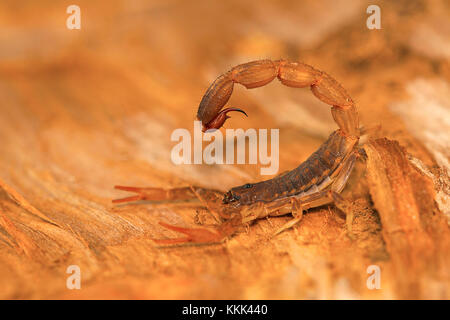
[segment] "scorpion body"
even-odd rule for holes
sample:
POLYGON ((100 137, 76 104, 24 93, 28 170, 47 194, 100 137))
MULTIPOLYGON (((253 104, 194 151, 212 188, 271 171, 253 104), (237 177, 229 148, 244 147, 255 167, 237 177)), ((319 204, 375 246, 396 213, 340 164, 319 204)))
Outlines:
POLYGON ((145 188, 116 186, 117 189, 138 193, 137 195, 112 201, 116 203, 141 200, 172 200, 198 198, 220 224, 213 230, 198 228, 184 228, 160 222, 166 228, 185 234, 187 237, 172 239, 154 239, 157 243, 164 244, 195 243, 212 243, 220 241, 233 234, 239 226, 260 218, 283 215, 291 212, 294 218, 275 232, 277 234, 291 227, 301 220, 304 210, 333 202, 343 211, 347 211, 349 205, 339 194, 344 187, 352 170, 358 155, 357 149, 360 133, 357 113, 355 104, 340 84, 329 75, 303 63, 280 60, 260 60, 239 65, 218 77, 210 86, 203 97, 198 108, 197 117, 203 124, 203 131, 219 129, 229 117, 227 114, 232 111, 245 112, 237 108, 223 108, 230 98, 235 82, 249 89, 265 86, 277 77, 286 86, 297 88, 310 87, 314 95, 323 102, 332 106, 332 115, 339 127, 308 159, 293 170, 271 179, 253 184, 249 183, 233 188, 224 194, 219 191, 193 186, 173 189, 145 188))
POLYGON ((247 184, 233 188, 225 194, 224 203, 229 203, 235 201, 247 205, 258 201, 269 202, 279 198, 297 196, 304 196, 324 189, 329 186, 340 169, 339 165, 343 159, 347 157, 352 150, 357 140, 355 139, 346 139, 339 131, 335 131, 322 146, 297 168, 272 179, 253 184, 247 184))

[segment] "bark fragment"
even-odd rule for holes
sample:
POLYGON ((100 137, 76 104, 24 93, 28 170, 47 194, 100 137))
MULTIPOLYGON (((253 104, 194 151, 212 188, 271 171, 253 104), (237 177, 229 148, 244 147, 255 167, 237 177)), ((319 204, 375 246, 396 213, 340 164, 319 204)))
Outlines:
POLYGON ((431 180, 420 172, 410 163, 404 150, 397 142, 383 138, 367 143, 364 148, 368 156, 367 167, 367 174, 370 193, 381 219, 383 236, 394 267, 397 279, 396 284, 399 296, 405 298, 448 298, 449 268, 450 237, 445 217, 439 211, 434 200, 434 188, 431 180))

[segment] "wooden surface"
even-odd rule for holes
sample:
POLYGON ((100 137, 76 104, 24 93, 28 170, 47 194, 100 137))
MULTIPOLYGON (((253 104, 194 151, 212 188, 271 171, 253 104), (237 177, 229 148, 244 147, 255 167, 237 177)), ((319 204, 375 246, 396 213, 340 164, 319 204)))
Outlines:
MULTIPOLYGON (((382 30, 368 30, 366 8, 371 3, 363 1, 253 1, 110 1, 106 3, 78 1, 82 16, 82 30, 66 29, 66 2, 2 1, 0 5, 0 148, 0 298, 46 298, 243 299, 450 298, 449 186, 450 140, 450 7, 447 1, 380 1, 382 30), (158 221, 191 227, 199 202, 165 203, 141 203, 113 206, 110 200, 126 195, 113 189, 115 184, 169 188, 193 184, 222 189, 261 180, 259 165, 174 165, 170 159, 170 135, 175 128, 192 130, 198 103, 212 79, 237 64, 261 58, 301 60, 333 75, 356 101, 362 124, 367 127, 382 126, 364 146, 368 159, 359 161, 342 195, 353 202, 353 237, 348 236, 344 215, 332 205, 310 210, 296 227, 271 240, 270 234, 290 218, 283 217, 260 220, 226 242, 215 246, 156 249, 151 239, 178 236, 159 227, 158 221), (67 266, 79 265, 82 273, 82 290, 66 289, 67 266), (381 290, 369 290, 366 285, 368 265, 381 267, 381 290)), ((280 128, 280 172, 291 169, 307 158, 335 128, 329 107, 317 100, 308 89, 292 89, 275 82, 257 90, 236 89, 228 105, 243 107, 250 117, 233 116, 226 128, 280 128)))

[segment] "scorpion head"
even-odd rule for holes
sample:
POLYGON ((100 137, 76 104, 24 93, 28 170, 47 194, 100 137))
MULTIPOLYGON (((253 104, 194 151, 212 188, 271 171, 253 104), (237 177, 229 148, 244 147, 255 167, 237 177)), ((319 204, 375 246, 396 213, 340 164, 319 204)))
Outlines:
POLYGON ((239 201, 246 203, 249 197, 248 194, 250 192, 254 185, 249 183, 246 184, 238 187, 236 187, 230 190, 225 194, 223 199, 223 203, 230 203, 239 201))

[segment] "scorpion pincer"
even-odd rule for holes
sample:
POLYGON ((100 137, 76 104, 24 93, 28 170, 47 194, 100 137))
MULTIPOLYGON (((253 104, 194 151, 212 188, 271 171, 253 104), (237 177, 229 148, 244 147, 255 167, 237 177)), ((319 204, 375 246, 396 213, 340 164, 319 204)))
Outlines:
POLYGON ((185 234, 185 237, 172 239, 152 239, 160 244, 205 243, 216 243, 232 235, 239 227, 257 219, 291 213, 293 218, 275 232, 277 234, 293 226, 300 221, 304 210, 332 203, 342 210, 347 212, 349 205, 339 194, 344 187, 354 166, 358 153, 358 144, 360 133, 357 110, 354 103, 343 87, 332 77, 304 63, 281 60, 259 60, 239 65, 221 75, 213 82, 204 95, 198 108, 197 117, 203 124, 203 131, 219 129, 229 117, 227 113, 235 111, 245 113, 243 110, 235 108, 223 108, 231 96, 235 82, 250 89, 264 86, 276 78, 284 85, 296 88, 310 87, 313 94, 322 101, 331 106, 332 115, 339 128, 304 162, 294 169, 277 177, 256 183, 249 183, 233 188, 224 194, 219 191, 193 186, 170 189, 117 186, 114 188, 137 193, 137 195, 112 201, 116 203, 141 200, 176 200, 198 198, 219 223, 215 228, 184 228, 160 222, 163 227, 185 234))

